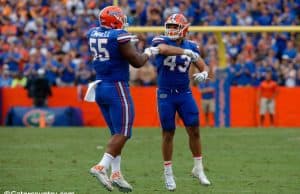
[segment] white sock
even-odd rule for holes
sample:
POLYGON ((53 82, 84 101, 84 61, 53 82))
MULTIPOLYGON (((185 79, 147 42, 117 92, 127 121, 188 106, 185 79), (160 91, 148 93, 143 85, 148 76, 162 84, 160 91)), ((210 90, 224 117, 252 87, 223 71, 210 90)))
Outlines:
POLYGON ((108 169, 111 163, 114 158, 113 156, 108 153, 104 153, 104 154, 101 160, 98 164, 99 165, 104 166, 105 169, 108 169))
POLYGON ((111 167, 112 173, 119 172, 120 172, 120 167, 121 169, 120 165, 121 167, 121 155, 116 156, 114 159, 113 159, 111 163, 111 167))
POLYGON ((203 170, 202 157, 202 156, 198 157, 194 157, 194 167, 200 169, 198 170, 203 170))
POLYGON ((164 161, 164 173, 167 174, 173 174, 172 169, 172 161, 164 161))

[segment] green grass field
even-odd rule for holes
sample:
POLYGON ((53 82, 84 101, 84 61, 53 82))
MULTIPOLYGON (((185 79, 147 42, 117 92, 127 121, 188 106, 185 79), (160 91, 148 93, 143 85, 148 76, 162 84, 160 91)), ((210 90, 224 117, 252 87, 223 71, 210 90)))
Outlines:
MULTIPOLYGON (((190 174, 193 163, 188 147, 186 132, 182 129, 176 129, 175 146, 173 161, 173 169, 176 177, 177 189, 174 193, 194 194, 201 193, 300 193, 300 129, 228 129, 202 129, 201 133, 203 142, 204 162, 207 174, 214 185, 207 187, 201 186, 190 174)), ((0 194, 5 191, 42 192, 48 191, 57 192, 73 192, 77 194, 109 193, 100 186, 94 177, 89 176, 88 169, 98 161, 103 153, 109 135, 108 130, 93 128, 48 128, 44 129, 32 128, 0 128, 0 194)), ((160 145, 161 144, 160 129, 156 128, 140 128, 133 131, 133 137, 127 144, 122 157, 122 162, 123 173, 127 179, 134 187, 133 193, 169 193, 165 190, 162 174, 163 170, 160 145)), ((112 193, 119 193, 116 188, 112 193)))

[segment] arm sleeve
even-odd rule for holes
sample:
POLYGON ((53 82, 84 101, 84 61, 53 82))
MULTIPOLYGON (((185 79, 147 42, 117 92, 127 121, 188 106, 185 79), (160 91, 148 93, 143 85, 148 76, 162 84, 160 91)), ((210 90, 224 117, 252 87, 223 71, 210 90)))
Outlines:
POLYGON ((133 37, 134 36, 128 33, 128 32, 124 30, 121 30, 117 32, 117 38, 116 38, 118 43, 121 44, 128 43, 133 37))
POLYGON ((151 44, 151 46, 155 47, 162 43, 166 43, 166 42, 164 38, 160 36, 157 36, 153 38, 151 44))

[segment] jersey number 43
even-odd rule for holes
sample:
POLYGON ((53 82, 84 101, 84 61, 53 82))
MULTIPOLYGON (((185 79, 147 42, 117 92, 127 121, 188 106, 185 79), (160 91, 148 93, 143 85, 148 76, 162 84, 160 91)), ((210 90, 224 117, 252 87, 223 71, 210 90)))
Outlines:
POLYGON ((105 46, 106 45, 108 41, 107 38, 90 38, 89 41, 90 50, 92 51, 94 56, 94 60, 98 59, 98 60, 102 61, 106 61, 110 59, 110 56, 108 51, 105 46))
POLYGON ((185 55, 180 55, 180 59, 177 59, 178 61, 177 63, 176 59, 177 56, 169 56, 165 58, 163 62, 165 66, 169 66, 170 70, 171 71, 175 71, 176 66, 177 67, 179 72, 184 72, 182 73, 186 72, 191 62, 191 58, 185 55), (176 64, 178 63, 179 65, 176 64))

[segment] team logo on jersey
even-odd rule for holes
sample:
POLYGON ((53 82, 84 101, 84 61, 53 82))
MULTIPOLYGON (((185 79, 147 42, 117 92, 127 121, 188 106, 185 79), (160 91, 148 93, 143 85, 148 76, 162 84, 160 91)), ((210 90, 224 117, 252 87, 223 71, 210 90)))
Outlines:
POLYGON ((25 126, 34 127, 38 127, 40 123, 41 119, 45 119, 45 122, 47 126, 51 126, 55 120, 55 114, 49 111, 37 109, 35 109, 28 111, 23 117, 23 123, 25 126))

